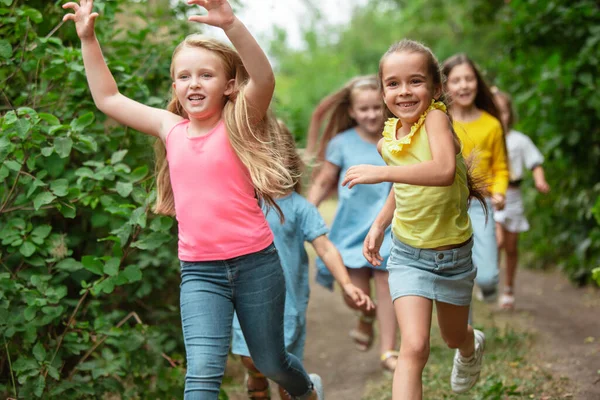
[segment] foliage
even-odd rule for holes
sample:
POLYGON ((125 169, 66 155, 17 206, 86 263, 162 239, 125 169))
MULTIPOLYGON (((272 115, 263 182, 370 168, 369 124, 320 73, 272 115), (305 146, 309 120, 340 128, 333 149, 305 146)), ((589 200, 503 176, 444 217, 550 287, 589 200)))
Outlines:
POLYGON ((277 58, 277 110, 302 142, 312 111, 322 98, 356 74, 377 73, 379 58, 392 43, 406 37, 422 41, 431 47, 440 60, 458 52, 466 52, 480 65, 488 80, 513 95, 519 116, 517 128, 530 135, 546 156, 545 168, 552 191, 548 196, 533 194, 531 179, 526 179, 525 190, 526 205, 533 230, 523 236, 522 245, 536 257, 532 265, 558 264, 574 279, 582 283, 589 282, 592 268, 600 265, 600 228, 595 222, 591 211, 596 203, 596 215, 600 215, 600 129, 597 124, 600 107, 597 72, 600 49, 600 14, 597 2, 590 0, 571 2, 513 0, 509 1, 461 0, 450 2, 439 0, 406 1, 402 0, 372 0, 365 7, 357 8, 347 26, 328 26, 317 18, 305 29, 305 48, 291 50, 286 44, 285 35, 280 32, 274 38, 271 51, 277 58))
MULTIPOLYGON (((178 311, 178 271, 174 220, 149 213, 154 197, 151 142, 145 137, 115 124, 96 110, 88 90, 78 41, 72 24, 61 26, 62 10, 59 2, 0 0, 0 89, 1 125, 0 150, 0 322, 0 396, 19 398, 98 398, 110 394, 112 398, 180 398, 183 386, 184 354, 178 311)), ((187 23, 173 17, 182 10, 157 7, 141 7, 136 0, 108 0, 95 3, 101 14, 96 31, 122 92, 149 105, 164 106, 169 96, 169 62, 173 47, 189 30, 187 23)))

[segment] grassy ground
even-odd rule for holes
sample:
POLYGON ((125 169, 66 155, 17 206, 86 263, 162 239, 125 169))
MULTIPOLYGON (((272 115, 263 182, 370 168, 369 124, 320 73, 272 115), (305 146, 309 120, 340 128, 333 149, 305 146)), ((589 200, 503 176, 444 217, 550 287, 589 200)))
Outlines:
MULTIPOLYGON (((475 327, 486 332, 486 350, 481 378, 477 385, 467 395, 452 394, 449 381, 452 365, 453 352, 447 349, 440 335, 437 325, 433 324, 431 339, 431 354, 423 375, 424 399, 486 399, 493 400, 516 399, 534 399, 543 400, 572 398, 569 381, 556 380, 546 371, 536 355, 535 338, 521 323, 522 316, 518 314, 492 313, 486 304, 476 303, 475 308, 475 327)), ((370 383, 362 400, 387 400, 391 398, 391 380, 382 380, 370 383)))

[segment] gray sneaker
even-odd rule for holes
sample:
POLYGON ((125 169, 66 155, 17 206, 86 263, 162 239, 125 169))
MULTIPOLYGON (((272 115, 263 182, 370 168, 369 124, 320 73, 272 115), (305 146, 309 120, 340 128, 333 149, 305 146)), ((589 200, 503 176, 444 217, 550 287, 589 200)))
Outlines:
POLYGON ((482 365, 483 355, 485 347, 485 337, 484 333, 478 330, 474 330, 475 342, 475 349, 473 357, 469 360, 464 359, 456 349, 451 377, 451 384, 452 390, 456 393, 463 393, 468 391, 475 385, 479 378, 482 365))
POLYGON ((310 374, 309 377, 313 384, 314 390, 317 394, 317 396, 318 400, 323 400, 325 399, 323 386, 322 381, 319 375, 315 374, 310 374))

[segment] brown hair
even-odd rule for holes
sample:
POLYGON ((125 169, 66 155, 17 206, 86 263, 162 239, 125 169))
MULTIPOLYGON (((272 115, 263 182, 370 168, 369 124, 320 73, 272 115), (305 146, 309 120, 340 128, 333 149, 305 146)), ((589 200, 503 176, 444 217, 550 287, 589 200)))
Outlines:
MULTIPOLYGON (((444 91, 444 76, 441 71, 440 64, 430 48, 419 42, 408 39, 404 39, 392 45, 382 57, 379 64, 379 73, 378 73, 380 89, 383 91, 383 64, 387 56, 394 53, 401 52, 405 52, 422 54, 426 58, 428 67, 428 74, 431 78, 434 86, 434 90, 439 88, 441 92, 440 98, 435 100, 440 101, 447 105, 447 97, 444 91)), ((471 155, 464 160, 467 166, 467 186, 469 190, 469 197, 477 199, 482 205, 487 219, 487 205, 484 198, 488 195, 486 188, 485 179, 474 178, 472 172, 474 161, 471 155)), ((450 128, 456 140, 460 141, 452 126, 452 117, 448 114, 450 128)), ((388 114, 393 115, 390 111, 386 107, 388 114)))
MULTIPOLYGON (((250 120, 248 109, 251 105, 247 104, 244 94, 249 76, 238 53, 232 48, 217 40, 193 33, 187 37, 174 49, 171 65, 171 76, 173 77, 175 56, 184 48, 201 48, 213 52, 221 58, 226 77, 235 80, 233 93, 224 99, 223 117, 230 142, 236 154, 249 171, 255 190, 257 199, 276 209, 282 217, 281 212, 273 199, 285 194, 294 187, 297 178, 293 177, 285 166, 280 144, 279 126, 270 111, 259 121, 250 120)), ((156 167, 157 199, 154 211, 159 214, 175 215, 174 199, 170 179, 165 146, 161 139, 155 143, 156 167)), ((172 98, 166 110, 188 119, 188 117, 173 88, 172 98)))
POLYGON ((349 109, 353 103, 354 97, 358 92, 366 90, 374 90, 379 91, 379 87, 375 75, 357 76, 347 82, 344 86, 332 94, 328 96, 326 107, 321 112, 329 115, 328 121, 319 142, 317 157, 317 161, 323 161, 325 157, 325 152, 328 144, 334 136, 349 129, 357 126, 357 122, 349 115, 349 109))
POLYGON ((494 117, 499 121, 501 120, 499 111, 494 101, 493 95, 489 87, 483 78, 479 70, 473 61, 464 53, 460 53, 451 57, 444 61, 442 69, 443 75, 447 80, 453 68, 459 65, 466 64, 470 66, 475 75, 477 83, 477 92, 474 103, 477 108, 485 111, 494 117))

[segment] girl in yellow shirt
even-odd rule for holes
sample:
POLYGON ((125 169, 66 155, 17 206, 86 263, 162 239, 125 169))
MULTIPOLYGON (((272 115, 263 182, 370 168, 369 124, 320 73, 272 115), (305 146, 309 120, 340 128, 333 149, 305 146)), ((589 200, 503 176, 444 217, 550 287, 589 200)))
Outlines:
POLYGON ((398 118, 390 118, 386 124, 378 148, 387 166, 357 165, 349 168, 342 183, 350 188, 358 184, 376 184, 382 182, 394 182, 393 190, 366 237, 362 253, 370 263, 376 266, 384 260, 380 252, 386 228, 392 223, 393 241, 391 253, 387 263, 390 290, 401 334, 401 347, 393 382, 393 400, 422 398, 422 372, 428 359, 432 309, 435 302, 441 334, 449 348, 456 349, 451 379, 452 389, 458 393, 466 392, 478 381, 485 344, 485 334, 472 328, 468 322, 472 292, 476 271, 471 259, 472 229, 467 211, 469 198, 474 196, 484 201, 483 195, 474 188, 462 155, 460 141, 454 133, 443 99, 442 80, 438 63, 430 49, 414 41, 404 40, 391 47, 381 60, 379 74, 383 97, 388 110, 398 118))
POLYGON ((491 303, 496 299, 498 288, 498 255, 492 209, 503 210, 509 177, 505 141, 499 113, 496 107, 492 93, 473 62, 465 54, 458 54, 443 62, 443 72, 446 77, 446 90, 451 100, 449 111, 453 121, 454 130, 463 143, 463 155, 472 160, 474 177, 486 183, 488 195, 487 203, 490 215, 486 214, 479 202, 473 202, 468 209, 473 227, 474 235, 473 260, 478 270, 476 280, 482 299, 491 303))

